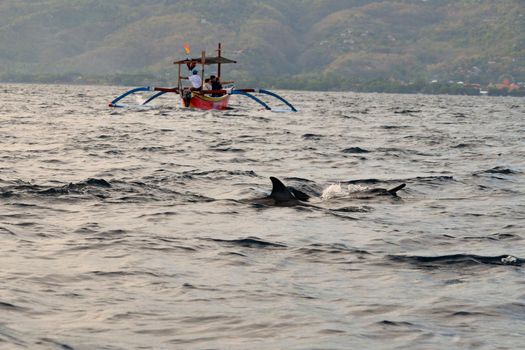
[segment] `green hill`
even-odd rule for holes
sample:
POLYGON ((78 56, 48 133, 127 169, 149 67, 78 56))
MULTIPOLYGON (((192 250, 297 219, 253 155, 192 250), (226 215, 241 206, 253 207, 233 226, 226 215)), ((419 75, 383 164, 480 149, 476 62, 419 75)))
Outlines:
POLYGON ((352 82, 380 80, 402 82, 425 80, 458 80, 482 83, 495 82, 507 77, 514 81, 525 81, 525 8, 523 0, 393 0, 389 1, 341 0, 218 0, 214 1, 190 0, 172 1, 164 0, 3 0, 0 7, 0 80, 54 80, 88 81, 94 79, 125 83, 166 82, 176 80, 173 60, 184 56, 183 43, 189 42, 193 53, 198 55, 202 49, 212 52, 219 41, 223 43, 225 55, 241 62, 227 69, 227 74, 245 84, 258 82, 282 87, 343 88, 352 82))

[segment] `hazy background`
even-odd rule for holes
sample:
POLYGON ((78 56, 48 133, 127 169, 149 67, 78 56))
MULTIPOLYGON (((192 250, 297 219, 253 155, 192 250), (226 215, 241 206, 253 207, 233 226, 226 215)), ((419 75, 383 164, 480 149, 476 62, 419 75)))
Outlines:
POLYGON ((514 82, 525 81, 525 2, 521 0, 456 0, 452 1, 438 0, 373 1, 369 0, 219 0, 215 1, 121 0, 2 0, 0 4, 0 80, 7 81, 122 83, 136 84, 146 81, 171 82, 176 76, 172 61, 184 55, 183 44, 188 41, 195 57, 204 49, 211 53, 219 41, 223 43, 225 55, 239 61, 235 67, 228 67, 228 75, 242 83, 263 83, 286 88, 346 88, 350 82, 379 79, 387 81, 450 80, 480 83, 501 82, 506 78, 514 82))

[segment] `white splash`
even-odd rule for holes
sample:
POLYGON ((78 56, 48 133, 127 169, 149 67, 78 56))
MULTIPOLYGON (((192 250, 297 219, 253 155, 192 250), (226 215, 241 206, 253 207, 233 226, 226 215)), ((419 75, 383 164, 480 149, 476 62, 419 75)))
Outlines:
POLYGON ((135 100, 138 105, 141 105, 146 101, 148 97, 141 94, 134 94, 135 100))
POLYGON ((517 258, 509 255, 509 256, 506 257, 501 259, 501 262, 504 264, 515 264, 517 262, 517 258))
POLYGON ((321 197, 322 200, 326 200, 337 196, 341 194, 342 190, 341 185, 339 184, 333 184, 323 190, 321 197))

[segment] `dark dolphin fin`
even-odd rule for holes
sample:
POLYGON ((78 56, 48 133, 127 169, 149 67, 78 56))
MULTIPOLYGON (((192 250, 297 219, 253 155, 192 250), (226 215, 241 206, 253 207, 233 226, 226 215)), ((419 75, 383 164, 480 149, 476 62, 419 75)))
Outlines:
POLYGON ((269 198, 273 198, 276 202, 284 202, 292 200, 296 199, 295 198, 294 196, 280 180, 274 177, 269 177, 272 182, 273 188, 272 186, 272 191, 269 198))
POLYGON ((397 196, 397 192, 407 186, 406 185, 405 183, 402 184, 389 190, 387 190, 388 193, 394 196, 397 196))

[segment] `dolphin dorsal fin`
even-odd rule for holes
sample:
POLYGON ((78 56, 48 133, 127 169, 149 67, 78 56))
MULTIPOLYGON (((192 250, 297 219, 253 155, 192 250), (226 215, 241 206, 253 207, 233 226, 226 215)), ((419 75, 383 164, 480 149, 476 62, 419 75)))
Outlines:
POLYGON ((272 186, 272 191, 269 198, 273 198, 276 202, 284 202, 292 200, 296 199, 295 198, 294 196, 280 180, 274 177, 269 177, 272 182, 273 188, 272 186))
POLYGON ((397 196, 397 191, 398 191, 404 188, 407 185, 404 183, 400 185, 389 190, 387 190, 387 192, 394 196, 397 196))

